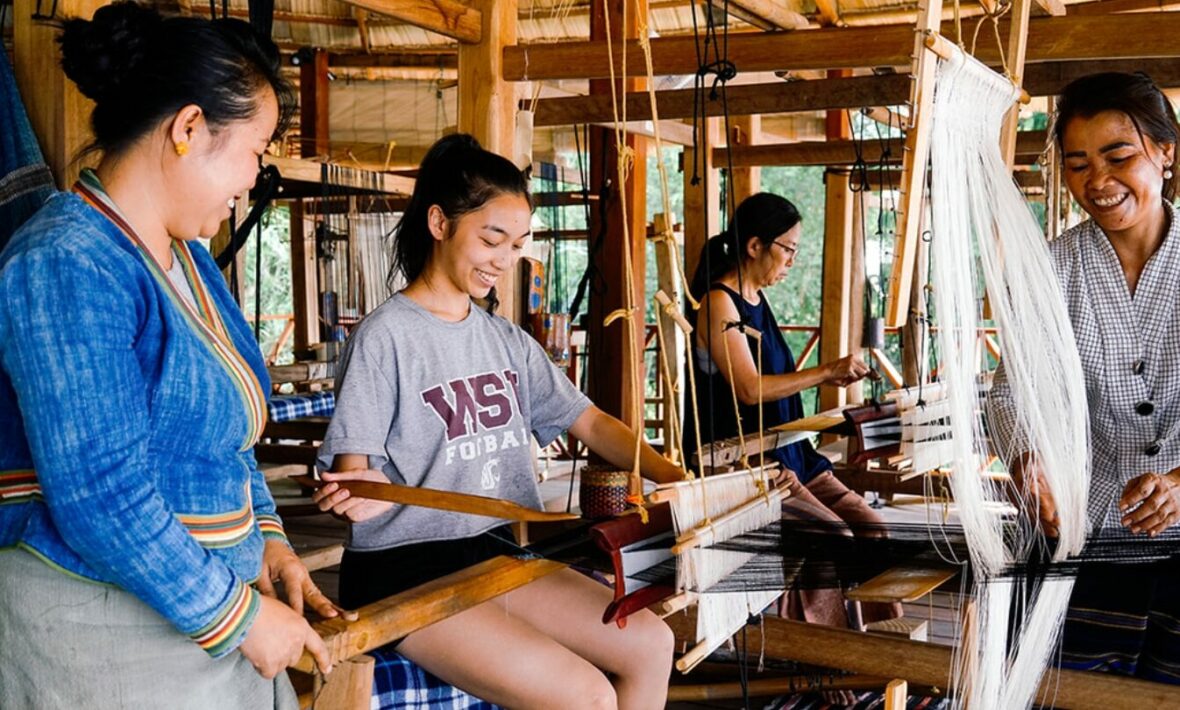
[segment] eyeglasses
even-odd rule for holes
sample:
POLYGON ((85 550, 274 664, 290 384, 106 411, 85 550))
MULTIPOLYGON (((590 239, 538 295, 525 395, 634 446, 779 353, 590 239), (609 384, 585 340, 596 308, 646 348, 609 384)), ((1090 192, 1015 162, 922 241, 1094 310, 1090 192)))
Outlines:
POLYGON ((797 247, 783 244, 775 240, 770 243, 783 249, 790 256, 794 256, 797 252, 797 247))

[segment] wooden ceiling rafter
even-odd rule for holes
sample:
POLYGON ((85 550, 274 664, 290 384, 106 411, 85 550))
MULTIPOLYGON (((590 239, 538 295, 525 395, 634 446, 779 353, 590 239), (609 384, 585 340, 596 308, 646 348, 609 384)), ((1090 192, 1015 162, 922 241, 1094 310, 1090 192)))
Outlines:
MULTIPOLYGON (((760 71, 908 66, 913 50, 913 26, 902 25, 866 28, 826 28, 785 33, 731 33, 728 42, 729 58, 742 71, 760 71)), ((1180 57, 1180 44, 1172 39, 1180 30, 1180 13, 1127 14, 1100 16, 1074 16, 1035 18, 1029 23, 1027 62, 1180 57), (1126 37, 1136 37, 1136 42, 1127 42, 1126 37)), ((606 43, 585 41, 546 45, 518 45, 504 48, 504 78, 511 81, 604 78, 610 74, 606 43)), ((651 40, 654 73, 659 76, 695 74, 698 61, 693 37, 659 37, 651 40)), ((643 56, 637 42, 625 43, 629 66, 642 66, 643 56)), ((983 42, 978 51, 978 58, 989 63, 998 63, 998 48, 983 42)), ((617 43, 614 56, 619 57, 625 49, 617 43)), ((1001 21, 1001 32, 1007 32, 1009 23, 1001 21)))
POLYGON ((474 44, 479 42, 482 35, 481 12, 456 0, 340 0, 346 4, 374 13, 392 17, 419 28, 440 34, 463 43, 474 44))

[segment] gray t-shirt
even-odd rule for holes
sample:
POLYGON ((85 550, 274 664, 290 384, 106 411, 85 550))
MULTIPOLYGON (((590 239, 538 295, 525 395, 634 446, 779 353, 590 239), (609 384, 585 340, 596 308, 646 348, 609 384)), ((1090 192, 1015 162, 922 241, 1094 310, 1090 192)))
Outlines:
MULTIPOLYGON (((541 346, 516 325, 473 306, 468 316, 458 323, 441 320, 399 292, 369 315, 356 327, 340 357, 336 385, 336 410, 317 458, 321 470, 328 470, 336 454, 368 454, 371 468, 382 470, 394 483, 500 498, 539 510, 542 505, 533 469, 529 431, 543 447, 569 428, 591 403, 547 357, 541 346)), ((463 538, 479 534, 506 522, 496 518, 399 505, 382 515, 351 526, 350 550, 374 550, 421 542, 463 538)))

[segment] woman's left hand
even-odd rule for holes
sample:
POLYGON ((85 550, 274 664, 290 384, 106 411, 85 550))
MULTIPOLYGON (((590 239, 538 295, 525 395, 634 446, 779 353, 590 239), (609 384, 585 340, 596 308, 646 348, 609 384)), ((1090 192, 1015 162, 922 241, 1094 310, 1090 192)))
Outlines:
POLYGON ((345 611, 331 602, 313 582, 305 565, 288 545, 278 540, 267 540, 265 543, 262 567, 257 584, 258 590, 264 595, 277 598, 274 582, 282 581, 288 605, 296 612, 303 614, 304 601, 321 616, 325 618, 332 618, 340 616, 349 621, 357 619, 356 613, 345 611))
POLYGON ((1123 526, 1135 533, 1145 533, 1152 538, 1180 521, 1180 484, 1175 477, 1180 470, 1168 474, 1148 473, 1139 476, 1128 482, 1119 501, 1119 507, 1123 515, 1121 521, 1123 526))

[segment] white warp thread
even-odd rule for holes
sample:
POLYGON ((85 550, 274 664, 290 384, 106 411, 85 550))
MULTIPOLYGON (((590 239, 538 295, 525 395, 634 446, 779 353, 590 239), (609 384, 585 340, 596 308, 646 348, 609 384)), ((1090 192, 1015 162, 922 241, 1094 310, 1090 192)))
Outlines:
POLYGON ((1086 502, 1089 486, 1088 416, 1082 370, 1066 308, 1041 229, 1012 178, 999 149, 1000 127, 1017 94, 1010 81, 958 51, 953 59, 939 62, 931 136, 932 281, 941 360, 939 371, 946 390, 953 434, 953 474, 950 478, 975 572, 976 628, 959 651, 966 661, 955 665, 956 706, 976 709, 1030 707, 1056 644, 1073 582, 1067 579, 1042 584, 1020 623, 1020 633, 1007 654, 1008 612, 1017 585, 991 581, 1005 565, 1025 557, 1041 531, 1035 526, 1024 526, 1015 537, 1005 537, 994 505, 1006 501, 1005 489, 984 474, 989 452, 975 391, 982 360, 977 332, 980 316, 980 271, 986 284, 1008 376, 1028 449, 1036 452, 1060 516, 1060 538, 1055 560, 1080 553, 1087 534, 1086 502))

